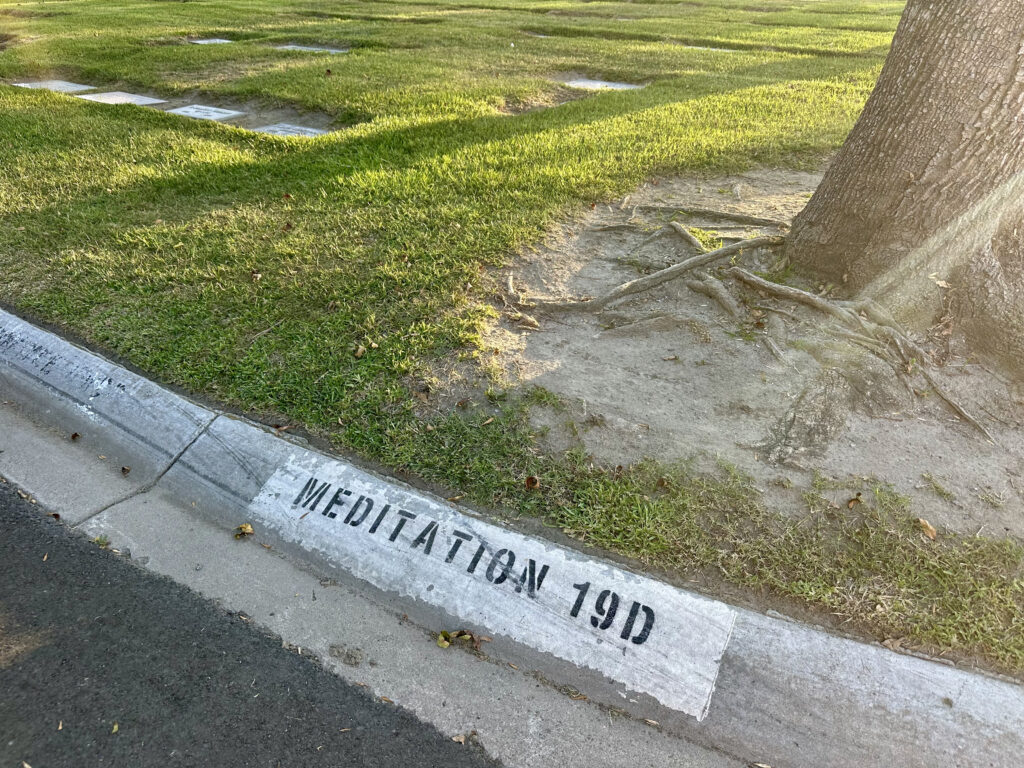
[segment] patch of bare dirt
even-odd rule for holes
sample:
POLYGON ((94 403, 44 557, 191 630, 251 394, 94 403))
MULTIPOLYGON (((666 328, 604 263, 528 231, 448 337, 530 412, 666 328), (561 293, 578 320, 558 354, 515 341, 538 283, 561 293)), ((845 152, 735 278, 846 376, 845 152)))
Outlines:
MULTIPOLYGON (((821 174, 761 169, 733 176, 663 180, 646 184, 622 201, 601 205, 553 233, 543 246, 521 255, 499 282, 502 317, 486 340, 513 385, 545 387, 570 404, 567 412, 537 410, 536 425, 546 428, 547 449, 557 452, 580 444, 600 462, 613 466, 651 457, 667 461, 697 457, 699 466, 723 459, 751 475, 772 506, 800 515, 806 511, 802 496, 818 474, 849 485, 881 480, 912 499, 915 511, 937 525, 972 534, 1024 536, 1024 393, 971 359, 949 358, 927 378, 912 364, 876 354, 879 347, 817 309, 754 289, 728 270, 735 266, 828 299, 829 286, 802 285, 786 274, 771 250, 751 251, 700 267, 654 288, 609 304, 600 311, 563 311, 548 307, 539 299, 569 300, 603 295, 619 285, 695 256, 701 249, 669 222, 674 220, 702 239, 719 238, 724 244, 756 236, 782 233, 819 183, 821 174), (974 418, 973 425, 952 403, 974 418)), ((841 504, 849 490, 824 491, 841 504)))

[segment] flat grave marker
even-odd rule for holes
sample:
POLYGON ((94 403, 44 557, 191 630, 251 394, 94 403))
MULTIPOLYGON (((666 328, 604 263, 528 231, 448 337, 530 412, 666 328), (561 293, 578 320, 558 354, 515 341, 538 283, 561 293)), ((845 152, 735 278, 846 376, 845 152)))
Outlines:
POLYGON ((258 132, 279 136, 312 137, 324 135, 329 131, 314 128, 285 123, 279 123, 271 125, 265 126, 253 129, 258 132))
POLYGON ((107 104, 131 104, 141 106, 146 106, 163 103, 167 100, 119 91, 101 93, 78 95, 77 98, 107 104))
POLYGON ((344 49, 325 47, 308 46, 295 44, 273 46, 278 50, 286 50, 322 53, 338 54, 347 53, 350 49, 344 49))
POLYGON ((60 80, 44 80, 46 81, 15 83, 15 86, 29 89, 48 90, 63 93, 76 93, 84 91, 94 90, 95 86, 81 84, 60 80))
POLYGON ((575 78, 564 82, 565 85, 576 88, 588 90, 626 90, 643 89, 644 85, 626 83, 585 78, 575 78))
POLYGON ((244 112, 213 107, 202 105, 190 105, 166 111, 170 114, 174 114, 202 120, 207 120, 218 121, 240 116, 244 115, 244 112))
POLYGON ((233 40, 218 38, 207 38, 205 39, 199 39, 189 40, 190 44, 203 45, 228 44, 234 42, 233 40))

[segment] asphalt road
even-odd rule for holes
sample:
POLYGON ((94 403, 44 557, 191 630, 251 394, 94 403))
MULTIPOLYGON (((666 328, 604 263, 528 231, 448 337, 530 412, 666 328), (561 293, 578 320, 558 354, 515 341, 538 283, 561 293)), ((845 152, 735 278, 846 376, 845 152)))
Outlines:
POLYGON ((16 495, 9 485, 0 483, 0 768, 50 768, 61 766, 189 766, 303 768, 314 766, 414 766, 455 768, 497 765, 470 743, 459 744, 389 703, 378 701, 249 625, 171 581, 153 575, 75 534, 16 495))

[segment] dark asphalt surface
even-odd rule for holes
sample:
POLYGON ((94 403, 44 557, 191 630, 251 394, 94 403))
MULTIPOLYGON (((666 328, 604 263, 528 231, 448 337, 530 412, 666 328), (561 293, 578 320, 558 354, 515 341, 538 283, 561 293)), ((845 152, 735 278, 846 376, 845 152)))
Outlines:
POLYGON ((459 745, 393 705, 373 700, 362 688, 350 686, 312 661, 282 648, 280 640, 263 634, 176 583, 150 574, 68 530, 0 482, 0 768, 114 767, 187 766, 302 768, 309 766, 401 766, 458 768, 496 765, 476 747, 459 745))

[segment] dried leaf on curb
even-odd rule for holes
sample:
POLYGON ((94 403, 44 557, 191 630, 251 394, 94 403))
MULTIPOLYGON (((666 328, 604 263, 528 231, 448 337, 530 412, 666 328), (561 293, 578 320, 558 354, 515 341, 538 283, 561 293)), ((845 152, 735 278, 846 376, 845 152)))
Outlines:
POLYGON ((937 536, 937 531, 925 518, 918 518, 917 522, 925 536, 926 536, 931 540, 936 540, 937 536))
POLYGON ((454 737, 452 737, 452 741, 464 745, 466 739, 465 735, 461 734, 454 737))
POLYGON ((451 497, 447 497, 446 501, 452 502, 456 502, 464 498, 465 494, 460 494, 462 495, 456 495, 451 497))
POLYGON ((126 476, 130 473, 131 469, 129 466, 122 466, 121 471, 122 474, 126 476))
POLYGON ((769 765, 764 763, 756 762, 749 764, 748 768, 773 768, 769 765))
POLYGON ((251 524, 247 523, 243 523, 236 528, 234 536, 236 539, 240 539, 246 536, 254 535, 254 530, 251 524))
POLYGON ((655 727, 660 727, 660 723, 657 721, 650 719, 644 719, 644 722, 649 725, 655 727))
POLYGON ((858 492, 855 497, 851 498, 847 501, 846 505, 848 509, 852 509, 858 504, 863 503, 861 498, 863 493, 858 492))
POLYGON ((485 636, 477 636, 467 630, 462 629, 452 632, 442 630, 438 635, 437 645, 442 648, 448 648, 454 641, 471 642, 475 650, 480 650, 481 642, 491 642, 492 638, 485 636))
POLYGON ((395 702, 389 698, 385 696, 382 696, 378 698, 381 702, 386 703, 392 704, 395 702))

